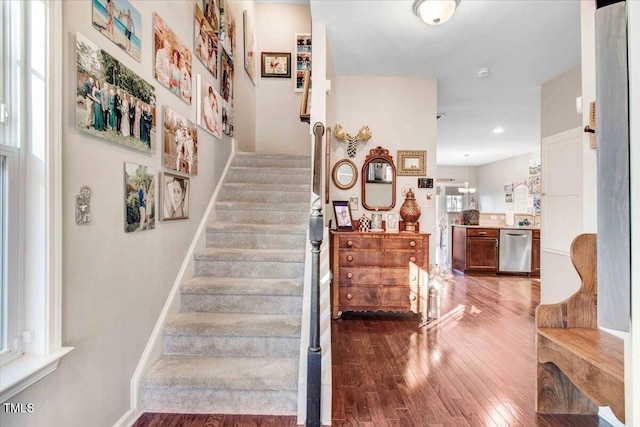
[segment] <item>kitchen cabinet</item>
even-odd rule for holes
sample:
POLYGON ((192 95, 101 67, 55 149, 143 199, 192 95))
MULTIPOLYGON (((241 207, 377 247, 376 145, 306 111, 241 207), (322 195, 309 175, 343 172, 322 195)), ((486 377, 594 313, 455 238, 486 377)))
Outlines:
POLYGON ((533 230, 532 237, 532 259, 531 276, 540 277, 540 230, 533 230))
POLYGON ((337 232, 331 231, 331 268, 333 275, 331 294, 332 305, 331 309, 333 319, 338 318, 343 311, 379 311, 414 312, 426 317, 428 290, 427 284, 429 263, 429 234, 419 233, 385 233, 337 232))
POLYGON ((498 252, 498 228, 479 228, 455 227, 454 225, 452 232, 452 267, 462 272, 482 273, 495 274, 497 270, 498 252))

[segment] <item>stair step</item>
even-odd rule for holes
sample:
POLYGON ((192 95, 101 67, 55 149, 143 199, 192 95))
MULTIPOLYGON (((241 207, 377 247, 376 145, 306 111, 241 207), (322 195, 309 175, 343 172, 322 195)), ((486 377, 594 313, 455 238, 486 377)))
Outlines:
POLYGON ((307 226, 297 225, 253 224, 245 224, 225 223, 219 222, 211 224, 207 227, 206 242, 207 247, 217 248, 230 247, 249 249, 255 249, 304 248, 306 239, 307 226))
POLYGON ((259 224, 301 224, 308 220, 310 213, 309 207, 307 203, 265 203, 240 202, 220 202, 215 204, 216 212, 216 221, 225 222, 259 224))
POLYGON ((303 286, 302 279, 298 280, 271 279, 257 278, 239 278, 199 277, 194 277, 181 285, 181 294, 208 295, 268 295, 275 296, 279 295, 288 296, 301 296, 303 291, 303 286))
POLYGON ((273 184, 280 183, 284 184, 293 182, 300 183, 310 182, 311 176, 311 171, 310 167, 302 168, 264 167, 254 167, 232 166, 229 170, 225 178, 226 182, 241 183, 239 182, 250 183, 269 183, 273 184))
POLYGON ((148 372, 141 382, 142 410, 152 412, 268 414, 294 415, 297 411, 298 358, 241 358, 177 356, 165 356, 148 372))
POLYGON ((304 202, 309 203, 311 186, 308 184, 265 184, 243 183, 224 183, 218 196, 217 201, 224 202, 235 201, 242 202, 263 203, 304 202))
POLYGON ((232 248, 205 248, 197 251, 194 255, 195 261, 236 261, 240 262, 244 261, 263 262, 303 263, 305 255, 303 249, 295 249, 261 250, 255 249, 251 250, 232 248))
POLYGON ((255 167, 266 167, 289 168, 311 168, 311 157, 302 155, 278 155, 247 153, 236 153, 234 157, 234 166, 255 167))
POLYGON ((164 355, 184 355, 218 357, 285 357, 299 353, 301 320, 299 315, 283 314, 187 313, 182 312, 175 316, 164 325, 164 355))
POLYGON ((296 250, 286 251, 289 253, 283 253, 281 249, 277 250, 251 250, 260 254, 248 252, 243 256, 237 256, 238 250, 232 251, 236 253, 224 252, 213 253, 208 251, 226 251, 222 248, 208 248, 200 251, 195 255, 195 276, 231 277, 240 278, 244 277, 255 278, 271 278, 292 279, 302 277, 304 273, 304 252, 296 250))

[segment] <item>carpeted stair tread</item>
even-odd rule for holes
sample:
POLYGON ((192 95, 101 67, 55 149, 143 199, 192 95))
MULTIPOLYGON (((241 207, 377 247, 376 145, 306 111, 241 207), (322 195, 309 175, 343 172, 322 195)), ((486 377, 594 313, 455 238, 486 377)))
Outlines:
POLYGON ((299 358, 246 358, 224 357, 165 356, 156 365, 151 368, 140 384, 144 387, 199 388, 233 390, 297 390, 299 358))
POLYGON ((275 204, 273 203, 239 202, 232 202, 229 201, 225 202, 216 202, 215 207, 218 209, 243 209, 247 210, 274 211, 283 211, 306 212, 310 212, 309 204, 304 202, 298 203, 279 203, 275 204))
POLYGON ((303 292, 303 285, 302 280, 270 279, 260 278, 241 278, 205 277, 194 277, 185 282, 181 286, 181 293, 208 295, 256 295, 301 296, 303 292))
POLYGON ((212 313, 182 312, 175 316, 165 324, 164 330, 165 334, 174 335, 203 335, 257 337, 292 337, 296 338, 300 336, 301 320, 299 315, 277 314, 224 313, 212 313))
POLYGON ((289 225, 267 224, 251 224, 220 222, 217 222, 207 225, 207 232, 230 232, 242 234, 292 234, 301 235, 306 234, 308 226, 306 225, 289 225))
POLYGON ((222 188, 226 190, 246 190, 264 192, 275 192, 279 193, 284 192, 286 193, 291 192, 300 192, 309 193, 312 184, 289 184, 275 183, 277 184, 269 183, 240 183, 232 182, 230 183, 224 183, 222 188))
POLYGON ((232 166, 229 170, 236 172, 245 172, 249 174, 255 174, 294 175, 304 175, 311 176, 311 168, 293 167, 288 167, 258 166, 254 167, 246 166, 232 166))
POLYGON ((205 248, 195 252, 194 259, 197 261, 244 261, 267 262, 304 262, 305 256, 304 249, 247 249, 225 248, 205 248))

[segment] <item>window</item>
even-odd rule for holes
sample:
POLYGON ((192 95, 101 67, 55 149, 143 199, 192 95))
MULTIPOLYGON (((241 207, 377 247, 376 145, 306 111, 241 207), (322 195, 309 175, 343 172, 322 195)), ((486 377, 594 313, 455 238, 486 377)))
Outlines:
POLYGON ((0 179, 0 256, 0 401, 5 401, 56 368, 58 360, 72 349, 61 347, 60 324, 61 255, 60 236, 61 225, 60 216, 60 130, 62 122, 60 105, 62 81, 62 44, 62 3, 42 0, 11 0, 0 2, 0 66, 0 179))

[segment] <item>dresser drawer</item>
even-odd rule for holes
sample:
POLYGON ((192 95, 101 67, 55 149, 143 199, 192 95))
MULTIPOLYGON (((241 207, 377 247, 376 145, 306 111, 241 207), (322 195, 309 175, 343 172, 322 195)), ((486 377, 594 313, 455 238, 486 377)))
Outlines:
POLYGON ((340 250, 339 255, 339 264, 341 268, 353 266, 378 266, 382 263, 383 254, 382 252, 365 250, 361 251, 353 250, 340 250))
POLYGON ((381 239, 377 236, 347 236, 339 238, 339 249, 369 249, 376 250, 380 249, 380 241, 381 239))
POLYGON ((402 267, 409 268, 412 264, 421 265, 423 261, 424 257, 423 252, 417 251, 411 251, 399 250, 394 252, 384 251, 382 258, 382 265, 386 267, 402 267))
POLYGON ((380 268, 376 267, 365 268, 353 267, 355 268, 342 267, 339 272, 339 286, 366 285, 377 285, 380 279, 380 268))
POLYGON ((498 229, 475 228, 468 228, 467 231, 467 236, 492 237, 498 237, 498 229))
POLYGON ((381 273, 377 283, 384 286, 395 286, 410 287, 414 288, 418 286, 420 282, 420 269, 415 267, 409 268, 385 268, 381 270, 381 273))
POLYGON ((405 287, 395 287, 391 288, 383 287, 341 287, 339 291, 340 293, 339 298, 340 306, 345 310, 352 308, 364 309, 369 306, 371 310, 383 310, 392 307, 396 310, 404 309, 409 310, 417 304, 418 296, 415 291, 405 287))
POLYGON ((382 249, 387 250, 396 250, 400 249, 413 250, 422 250, 423 246, 423 241, 421 238, 413 237, 406 237, 394 236, 383 239, 382 244, 382 249))

